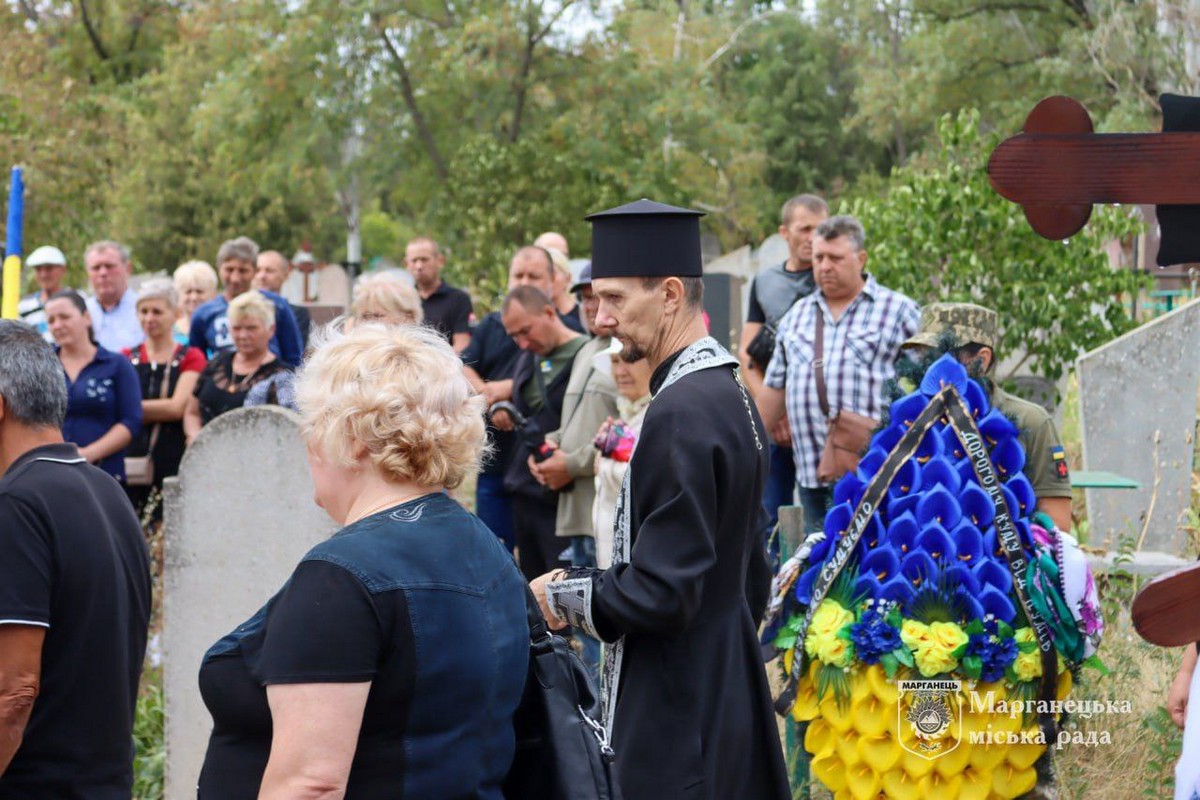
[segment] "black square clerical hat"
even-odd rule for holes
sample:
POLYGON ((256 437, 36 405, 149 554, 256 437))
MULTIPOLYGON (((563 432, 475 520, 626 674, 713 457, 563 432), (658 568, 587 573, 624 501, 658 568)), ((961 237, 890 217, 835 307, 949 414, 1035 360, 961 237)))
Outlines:
POLYGON ((592 278, 645 277, 702 277, 702 262, 699 219, 704 213, 642 199, 616 208, 592 214, 585 218, 592 223, 592 278))

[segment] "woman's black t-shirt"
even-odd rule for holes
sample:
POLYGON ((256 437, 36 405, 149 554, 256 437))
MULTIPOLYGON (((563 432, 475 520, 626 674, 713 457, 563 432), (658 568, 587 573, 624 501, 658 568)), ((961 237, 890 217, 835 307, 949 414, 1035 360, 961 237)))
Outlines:
POLYGON ((256 797, 270 752, 272 720, 264 684, 372 682, 355 757, 350 796, 362 798, 396 798, 396 773, 404 769, 402 726, 411 698, 415 655, 403 591, 369 595, 360 580, 340 565, 318 560, 302 562, 286 586, 264 611, 234 632, 247 638, 238 649, 207 658, 200 669, 200 690, 215 723, 200 780, 200 797, 227 800, 256 797), (383 642, 394 642, 389 653, 382 652, 383 642), (385 672, 377 670, 382 661, 390 666, 385 672))
POLYGON ((500 784, 510 764, 515 744, 512 717, 524 689, 529 643, 524 583, 510 556, 492 532, 449 497, 439 492, 373 515, 348 526, 310 551, 284 586, 257 614, 213 646, 202 661, 199 679, 201 695, 213 719, 213 728, 199 781, 199 800, 256 799, 272 747, 272 718, 266 695, 269 685, 371 682, 347 787, 347 800, 437 797, 441 800, 501 800, 500 784))
POLYGON ((213 357, 199 378, 194 393, 199 403, 202 425, 206 425, 213 419, 228 411, 242 407, 251 388, 258 383, 278 373, 292 369, 277 358, 263 364, 251 375, 234 374, 233 361, 237 351, 225 351, 213 357))

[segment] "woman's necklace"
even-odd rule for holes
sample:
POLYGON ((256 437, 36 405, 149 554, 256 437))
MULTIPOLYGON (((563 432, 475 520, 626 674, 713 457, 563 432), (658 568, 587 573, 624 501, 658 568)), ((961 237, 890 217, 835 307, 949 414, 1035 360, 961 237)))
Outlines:
POLYGON ((265 356, 261 357, 257 363, 250 364, 246 367, 248 371, 242 374, 241 378, 237 378, 237 359, 239 354, 235 354, 230 363, 230 384, 228 390, 230 394, 237 394, 245 389, 247 381, 251 380, 260 368, 262 367, 265 356))

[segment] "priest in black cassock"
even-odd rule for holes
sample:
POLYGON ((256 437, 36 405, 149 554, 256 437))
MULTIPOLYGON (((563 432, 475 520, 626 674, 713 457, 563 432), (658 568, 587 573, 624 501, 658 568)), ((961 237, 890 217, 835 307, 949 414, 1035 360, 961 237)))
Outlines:
POLYGON ((791 795, 756 630, 768 593, 769 575, 764 548, 762 496, 767 467, 767 434, 737 372, 738 360, 707 333, 702 317, 702 267, 698 213, 643 200, 588 217, 593 224, 592 286, 600 301, 597 324, 612 327, 628 362, 646 358, 654 369, 649 406, 617 506, 613 566, 606 570, 575 568, 547 573, 530 584, 551 623, 570 624, 607 643, 602 675, 606 722, 616 754, 616 774, 625 800, 786 800, 791 795))

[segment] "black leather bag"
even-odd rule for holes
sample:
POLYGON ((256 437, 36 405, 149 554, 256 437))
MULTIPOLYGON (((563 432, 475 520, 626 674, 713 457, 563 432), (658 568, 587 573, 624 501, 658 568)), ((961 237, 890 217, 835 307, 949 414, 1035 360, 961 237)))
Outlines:
POLYGON ((564 638, 550 632, 531 593, 526 592, 531 639, 529 668, 523 697, 514 719, 517 742, 515 758, 502 788, 506 800, 622 800, 612 770, 614 754, 599 718, 600 704, 598 693, 584 665, 564 638))
POLYGON ((775 349, 777 333, 776 326, 770 323, 764 323, 745 349, 752 360, 764 373, 769 365, 775 349))

